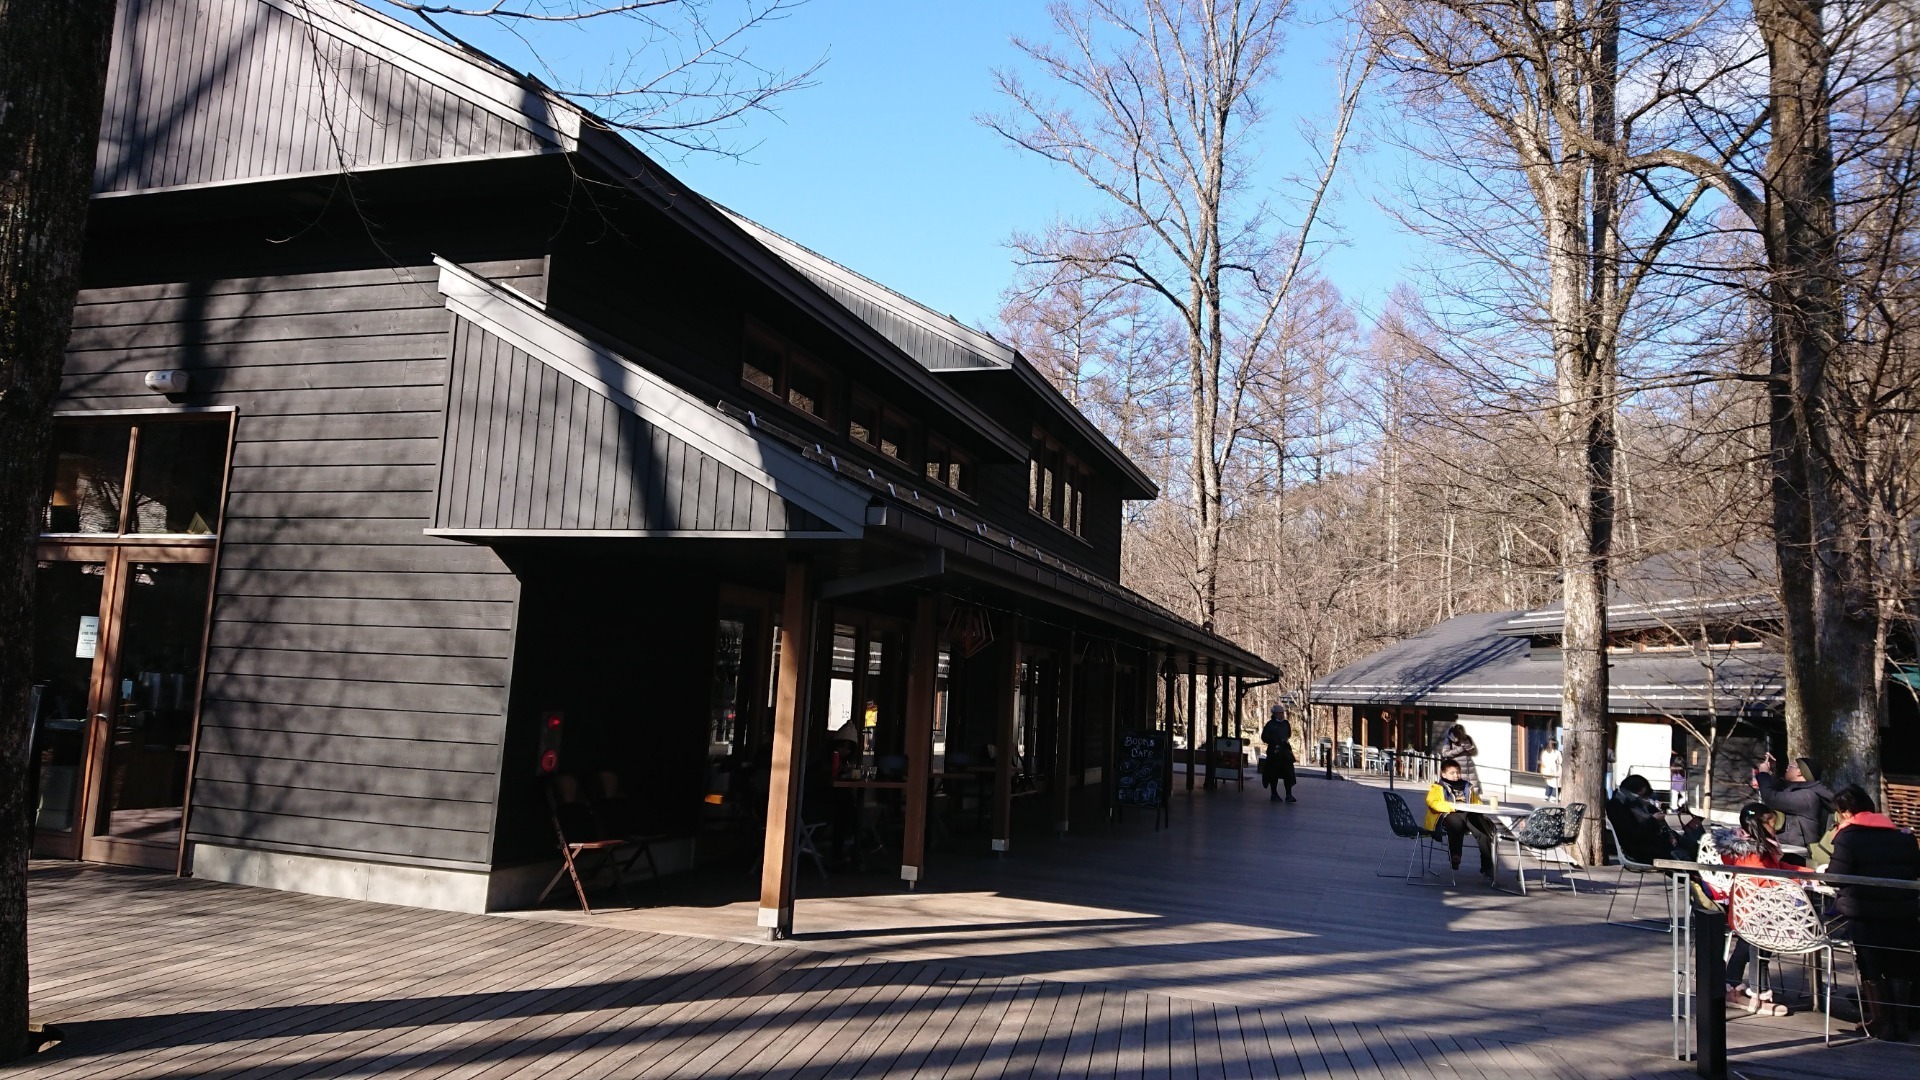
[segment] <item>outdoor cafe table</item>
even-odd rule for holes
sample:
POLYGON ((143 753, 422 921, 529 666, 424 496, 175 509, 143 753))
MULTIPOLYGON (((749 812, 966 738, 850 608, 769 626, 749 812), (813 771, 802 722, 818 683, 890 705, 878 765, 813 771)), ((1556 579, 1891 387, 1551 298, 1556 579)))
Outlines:
MULTIPOLYGON (((1516 844, 1516 860, 1518 860, 1518 843, 1511 829, 1511 824, 1532 814, 1533 808, 1507 804, 1467 803, 1453 803, 1453 807, 1457 811, 1475 814, 1488 818, 1491 826, 1490 834, 1494 842, 1493 859, 1497 869, 1499 845, 1500 840, 1514 840, 1516 844)), ((1502 891, 1509 891, 1501 888, 1496 877, 1493 888, 1502 891)))

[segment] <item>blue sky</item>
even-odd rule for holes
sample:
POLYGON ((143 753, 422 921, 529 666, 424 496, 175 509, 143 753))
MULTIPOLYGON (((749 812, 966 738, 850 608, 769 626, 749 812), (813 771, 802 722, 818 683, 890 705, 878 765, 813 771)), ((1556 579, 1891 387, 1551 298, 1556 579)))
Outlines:
MULTIPOLYGON (((1045 5, 1035 0, 812 0, 762 32, 749 49, 757 63, 798 71, 824 55, 816 85, 785 97, 776 116, 757 116, 732 138, 749 149, 745 161, 698 155, 668 161, 668 166, 703 193, 913 298, 975 325, 992 319, 1016 265, 1006 240, 1016 230, 1035 230, 1059 216, 1081 216, 1100 204, 1075 178, 1009 146, 975 119, 1003 107, 992 86, 991 69, 1020 63, 1010 37, 1046 35, 1045 5)), ((1376 208, 1374 170, 1383 164, 1364 153, 1346 158, 1330 215, 1342 241, 1323 253, 1322 272, 1366 311, 1373 311, 1394 283, 1411 272, 1418 245, 1376 208)), ((1281 82, 1269 92, 1270 121, 1259 176, 1283 195, 1285 176, 1317 168, 1296 136, 1296 116, 1331 117, 1330 31, 1306 26, 1292 36, 1281 82)), ((549 32, 538 45, 559 70, 596 70, 624 51, 611 21, 594 30, 549 32)), ((490 38, 486 45, 517 65, 533 66, 514 44, 490 38)))

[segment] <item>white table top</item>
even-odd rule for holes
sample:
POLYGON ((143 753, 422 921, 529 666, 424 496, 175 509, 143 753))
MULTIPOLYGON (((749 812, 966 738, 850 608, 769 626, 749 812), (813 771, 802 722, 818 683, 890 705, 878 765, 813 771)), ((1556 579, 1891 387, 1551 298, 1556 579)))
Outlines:
POLYGON ((1533 813, 1533 808, 1507 804, 1457 803, 1452 803, 1453 808, 1458 811, 1505 817, 1524 817, 1533 813))

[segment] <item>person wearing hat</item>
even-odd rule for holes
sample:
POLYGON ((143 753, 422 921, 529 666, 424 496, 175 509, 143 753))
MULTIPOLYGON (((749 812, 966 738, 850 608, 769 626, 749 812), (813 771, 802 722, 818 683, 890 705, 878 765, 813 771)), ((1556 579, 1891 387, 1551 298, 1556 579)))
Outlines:
MULTIPOLYGON (((1783 815, 1784 821, 1778 832, 1778 839, 1784 845, 1808 849, 1820 841, 1826 827, 1826 819, 1834 794, 1826 785, 1817 782, 1813 763, 1807 758, 1796 758, 1785 766, 1784 776, 1776 775, 1778 762, 1769 754, 1754 771, 1753 784, 1760 802, 1783 815)), ((1793 853, 1787 859, 1805 865, 1804 857, 1793 853)))
POLYGON ((1295 760, 1291 745, 1291 723, 1286 719, 1283 706, 1276 703, 1271 707, 1269 720, 1262 730, 1261 738, 1267 749, 1267 754, 1261 765, 1263 786, 1269 789, 1273 800, 1277 801, 1282 798, 1280 791, 1282 784, 1285 790, 1284 802, 1298 802, 1293 793, 1296 782, 1295 760))

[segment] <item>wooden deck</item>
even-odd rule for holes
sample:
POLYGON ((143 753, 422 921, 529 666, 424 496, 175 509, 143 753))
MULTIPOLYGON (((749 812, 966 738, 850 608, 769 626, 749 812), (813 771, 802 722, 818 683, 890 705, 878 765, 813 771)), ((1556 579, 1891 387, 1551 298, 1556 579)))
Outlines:
MULTIPOLYGON (((1146 821, 1096 826, 1065 841, 1019 837, 1012 859, 934 853, 928 889, 911 895, 846 878, 802 880, 816 894, 798 907, 799 940, 773 946, 756 940, 751 881, 724 878, 661 883, 643 906, 584 918, 556 910, 509 918, 446 914, 200 883, 153 874, 41 862, 33 870, 34 1015, 62 1025, 68 1041, 13 1072, 29 1077, 727 1077, 1278 1076, 1527 1078, 1691 1075, 1667 1060, 1666 937, 1598 925, 1604 898, 1498 894, 1478 883, 1424 890, 1373 875, 1385 826, 1378 793, 1358 783, 1302 783, 1300 805, 1270 806, 1258 790, 1177 799, 1173 828, 1155 834, 1146 821)), ((1920 1047, 1851 1043, 1824 1050, 1800 1017, 1733 1024, 1740 1059, 1773 1076, 1885 1077, 1920 1073, 1920 1047)))

